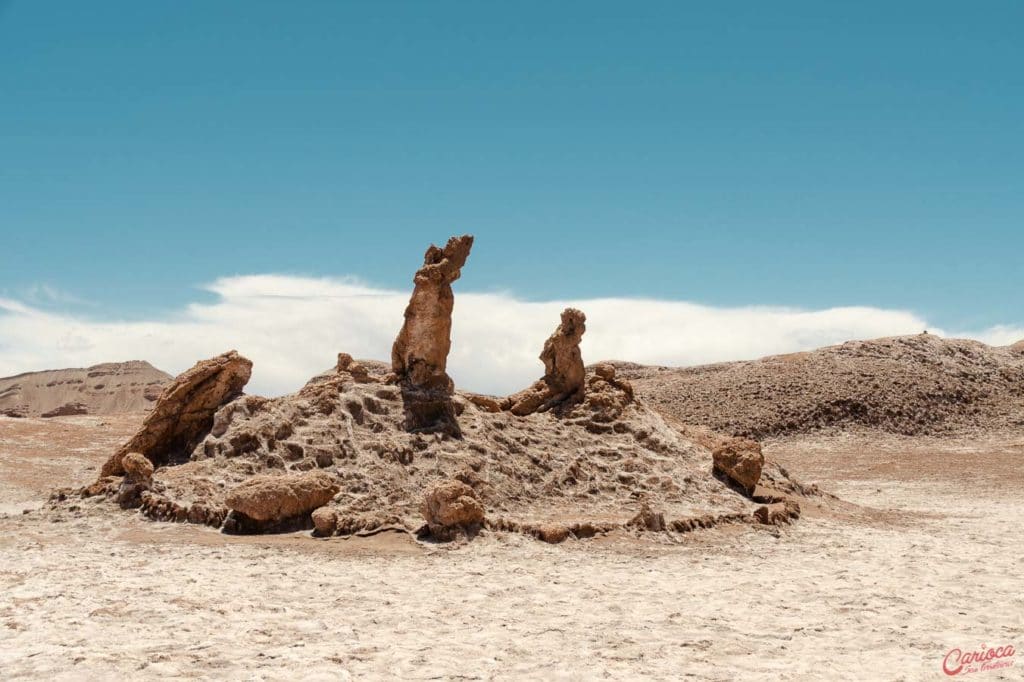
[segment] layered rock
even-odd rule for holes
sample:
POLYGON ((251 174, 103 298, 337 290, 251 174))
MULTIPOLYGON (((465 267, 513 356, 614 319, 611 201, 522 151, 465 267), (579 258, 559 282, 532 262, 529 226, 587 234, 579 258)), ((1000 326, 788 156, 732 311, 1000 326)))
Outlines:
POLYGON ((583 312, 573 308, 567 308, 561 314, 561 322, 554 332, 546 341, 539 357, 545 367, 545 375, 529 388, 511 396, 509 409, 519 417, 538 412, 543 412, 558 406, 566 406, 578 403, 584 399, 586 374, 579 346, 585 330, 586 317, 583 312))
POLYGON ((717 474, 724 476, 745 491, 748 496, 753 494, 755 488, 761 476, 765 461, 760 444, 755 441, 742 438, 731 438, 724 441, 714 448, 712 453, 713 461, 713 471, 717 474))
POLYGON ((54 417, 83 414, 104 415, 148 411, 164 386, 172 380, 171 376, 142 361, 130 361, 117 363, 106 363, 84 368, 73 368, 32 372, 0 379, 0 414, 28 417, 54 417))
POLYGON ((454 390, 453 382, 446 372, 446 364, 451 345, 451 317, 455 300, 450 286, 460 275, 473 243, 472 235, 451 238, 443 249, 432 244, 425 253, 423 266, 415 273, 414 290, 404 314, 405 320, 392 349, 392 369, 402 390, 406 408, 406 428, 411 431, 435 431, 460 436, 451 398, 454 390))
POLYGON ((123 459, 130 452, 140 453, 155 465, 160 466, 178 458, 187 459, 195 445, 210 431, 217 409, 240 395, 251 374, 252 363, 233 350, 211 359, 201 361, 178 377, 167 386, 144 421, 142 428, 103 465, 101 476, 122 475, 124 471, 123 459))

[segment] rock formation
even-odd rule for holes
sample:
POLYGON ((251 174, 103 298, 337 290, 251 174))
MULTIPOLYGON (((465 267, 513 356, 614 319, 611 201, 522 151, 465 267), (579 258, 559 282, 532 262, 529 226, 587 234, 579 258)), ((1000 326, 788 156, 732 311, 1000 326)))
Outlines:
POLYGON ((187 459, 195 445, 209 432, 218 408, 240 395, 251 374, 252 363, 233 350, 211 359, 202 361, 179 376, 167 386, 137 433, 115 453, 103 466, 100 477, 124 474, 123 459, 130 452, 140 453, 158 467, 176 458, 187 459))
POLYGON ((732 438, 723 442, 714 448, 712 455, 713 459, 713 471, 724 476, 744 490, 748 496, 752 495, 761 475, 765 460, 760 445, 755 441, 742 438, 732 438))
POLYGON ((89 413, 88 406, 80 402, 69 402, 41 414, 41 418, 49 418, 63 416, 84 415, 89 413))
POLYGON ((531 387, 509 397, 512 414, 519 416, 546 411, 560 405, 571 405, 583 400, 585 392, 585 369, 579 347, 585 328, 585 315, 577 309, 567 308, 561 314, 561 323, 547 340, 539 357, 545 367, 545 375, 531 387))
POLYGON ((434 486, 426 493, 421 508, 421 512, 426 522, 431 537, 440 540, 449 540, 460 532, 471 534, 478 530, 484 521, 484 510, 473 488, 459 481, 448 481, 434 486))
POLYGON ((227 507, 257 522, 277 522, 305 515, 328 503, 340 489, 337 478, 323 470, 293 474, 256 476, 233 489, 225 499, 227 507))
POLYGON ((122 460, 122 464, 125 474, 117 493, 117 499, 120 505, 125 508, 131 508, 139 506, 142 492, 150 489, 154 470, 153 464, 144 456, 135 452, 129 452, 122 460))
POLYGON ((402 390, 406 408, 406 428, 411 431, 435 431, 457 436, 461 434, 456 420, 451 398, 454 390, 453 382, 446 372, 446 363, 451 344, 451 317, 455 300, 450 286, 460 275, 473 243, 472 235, 451 238, 443 249, 432 244, 425 253, 423 266, 415 273, 414 290, 404 314, 405 320, 392 349, 392 369, 402 390))

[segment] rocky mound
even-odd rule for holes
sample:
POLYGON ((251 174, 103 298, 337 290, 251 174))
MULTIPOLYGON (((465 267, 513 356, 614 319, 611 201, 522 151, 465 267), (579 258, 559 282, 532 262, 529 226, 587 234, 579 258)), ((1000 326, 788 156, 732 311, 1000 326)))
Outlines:
POLYGON ((173 378, 144 361, 131 361, 119 363, 106 363, 86 368, 38 371, 0 379, 0 415, 15 417, 50 417, 81 414, 93 414, 98 415, 145 411, 150 409, 164 387, 173 378))
POLYGON ((755 361, 725 363, 689 368, 648 367, 629 363, 615 363, 620 375, 632 381, 638 394, 661 411, 686 423, 706 425, 721 432, 759 439, 775 435, 854 426, 864 426, 904 435, 938 434, 1024 426, 1024 342, 1008 347, 991 347, 980 342, 923 335, 854 341, 809 352, 769 357, 755 361))
POLYGON ((168 385, 142 429, 109 459, 98 482, 79 492, 83 497, 109 497, 152 518, 208 524, 230 532, 264 532, 314 528, 317 535, 353 534, 395 527, 439 540, 472 535, 482 529, 527 533, 551 542, 623 528, 636 531, 683 532, 724 523, 786 523, 800 515, 796 497, 817 492, 791 481, 785 471, 764 459, 757 442, 734 442, 702 430, 699 435, 675 426, 634 396, 633 387, 606 364, 586 373, 579 350, 585 318, 582 312, 568 308, 540 354, 546 374, 526 390, 504 398, 458 392, 446 372, 454 299, 451 288, 468 256, 473 238, 466 236, 427 250, 395 347, 390 370, 340 353, 335 369, 312 378, 298 393, 273 399, 240 394, 252 365, 234 352, 201 362, 168 385), (783 505, 758 512, 761 504, 783 505))
MULTIPOLYGON (((457 513, 440 511, 449 508, 429 496, 437 488, 457 481, 486 512, 485 527, 558 540, 624 527, 647 529, 646 522, 634 520, 645 504, 666 519, 663 530, 685 531, 723 523, 754 523, 759 505, 805 491, 774 464, 768 463, 750 497, 715 464, 711 448, 671 426, 658 414, 597 374, 589 374, 584 400, 558 412, 551 410, 521 416, 476 405, 468 394, 452 393, 452 408, 462 437, 440 430, 430 433, 408 431, 401 386, 374 378, 359 382, 345 370, 330 377, 318 376, 296 394, 273 399, 247 395, 229 401, 216 412, 209 430, 194 448, 165 453, 146 490, 135 496, 144 514, 156 519, 205 523, 233 532, 266 532, 316 527, 319 535, 359 533, 394 527, 415 531, 427 522, 426 535, 449 540, 453 533, 430 527, 435 517, 461 518, 457 513)), ((125 483, 116 476, 107 476, 85 493, 117 495, 125 483)))

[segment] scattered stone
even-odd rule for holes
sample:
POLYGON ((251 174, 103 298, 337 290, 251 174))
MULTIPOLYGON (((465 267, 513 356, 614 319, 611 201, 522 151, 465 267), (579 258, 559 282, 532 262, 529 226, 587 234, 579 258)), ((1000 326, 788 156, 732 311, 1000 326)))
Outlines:
POLYGON ((724 476, 744 490, 748 496, 752 495, 761 475, 765 460, 759 442, 741 438, 731 438, 720 443, 713 451, 713 471, 724 476))

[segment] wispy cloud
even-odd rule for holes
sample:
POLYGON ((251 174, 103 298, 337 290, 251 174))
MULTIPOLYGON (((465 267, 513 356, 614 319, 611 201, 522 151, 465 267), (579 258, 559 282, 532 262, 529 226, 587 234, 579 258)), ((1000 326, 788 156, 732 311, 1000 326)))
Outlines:
MULTIPOLYGON (((337 351, 346 351, 357 357, 389 359, 390 345, 401 324, 409 292, 378 288, 353 279, 311 278, 275 275, 253 275, 222 278, 204 288, 216 295, 215 302, 196 302, 165 318, 143 321, 102 321, 80 314, 50 312, 18 300, 0 299, 0 376, 44 368, 88 365, 111 360, 144 359, 174 374, 202 359, 235 347, 256 363, 249 391, 273 395, 296 390, 308 377, 333 365, 337 351)), ((652 364, 685 365, 750 358, 808 349, 852 339, 930 331, 945 334, 912 312, 863 307, 848 307, 817 310, 759 307, 718 308, 678 301, 615 298, 527 302, 508 294, 466 293, 457 285, 450 372, 460 387, 503 394, 524 386, 543 372, 537 357, 543 342, 557 324, 560 310, 570 305, 586 311, 589 326, 583 342, 584 360, 623 359, 652 364)), ((1004 326, 960 334, 1000 345, 1024 338, 1024 329, 1004 326)))

